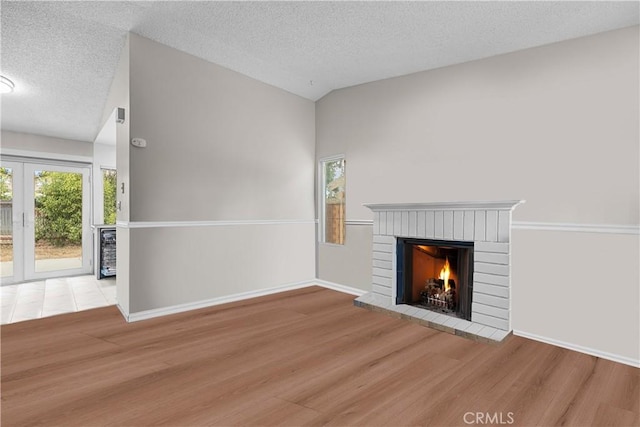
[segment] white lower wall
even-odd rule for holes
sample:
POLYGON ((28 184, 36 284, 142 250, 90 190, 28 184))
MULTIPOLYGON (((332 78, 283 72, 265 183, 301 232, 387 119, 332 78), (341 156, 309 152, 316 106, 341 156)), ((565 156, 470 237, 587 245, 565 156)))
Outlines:
POLYGON ((130 234, 130 230, 122 227, 117 227, 117 235, 116 254, 117 258, 116 291, 116 295, 117 303, 124 315, 128 316, 130 309, 130 283, 129 279, 130 271, 129 267, 130 263, 130 252, 129 248, 130 234))
POLYGON ((315 276, 315 225, 312 220, 304 223, 224 225, 214 226, 130 228, 130 307, 129 314, 269 288, 286 284, 312 280, 315 276))
POLYGON ((639 236, 635 235, 525 230, 513 230, 512 238, 512 318, 514 333, 537 338, 576 349, 581 348, 593 354, 613 355, 621 360, 640 365, 640 265, 639 236))
POLYGON ((345 245, 339 245, 319 243, 317 251, 318 261, 318 278, 324 280, 357 288, 367 292, 372 290, 372 261, 371 252, 373 232, 371 224, 361 225, 353 225, 347 224, 346 229, 345 245))

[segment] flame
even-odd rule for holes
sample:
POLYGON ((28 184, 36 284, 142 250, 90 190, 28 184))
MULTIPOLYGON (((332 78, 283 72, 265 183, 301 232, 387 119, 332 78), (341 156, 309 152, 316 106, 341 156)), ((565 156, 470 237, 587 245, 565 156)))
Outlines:
POLYGON ((444 280, 444 290, 447 291, 450 289, 449 283, 448 283, 450 275, 450 265, 447 257, 446 256, 446 260, 444 265, 440 272, 439 279, 444 280))

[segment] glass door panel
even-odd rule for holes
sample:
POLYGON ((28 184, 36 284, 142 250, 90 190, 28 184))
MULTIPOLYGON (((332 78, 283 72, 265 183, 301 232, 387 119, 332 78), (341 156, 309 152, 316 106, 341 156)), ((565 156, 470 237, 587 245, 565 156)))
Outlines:
POLYGON ((25 164, 25 209, 26 213, 25 230, 26 249, 25 254, 25 278, 30 279, 67 275, 89 273, 91 268, 91 246, 89 228, 89 168, 31 164, 25 164))
POLYGON ((0 165, 0 280, 6 284, 22 279, 22 263, 23 247, 22 233, 23 217, 22 194, 22 175, 23 171, 21 163, 2 161, 0 165))

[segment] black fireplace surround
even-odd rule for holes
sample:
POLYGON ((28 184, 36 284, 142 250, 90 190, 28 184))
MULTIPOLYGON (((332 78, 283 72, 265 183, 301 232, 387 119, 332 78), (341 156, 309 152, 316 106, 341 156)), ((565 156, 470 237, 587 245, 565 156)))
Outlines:
POLYGON ((473 289, 473 262, 474 246, 473 242, 467 242, 423 239, 397 238, 397 258, 396 263, 397 283, 396 304, 407 304, 471 321, 471 309, 473 289))

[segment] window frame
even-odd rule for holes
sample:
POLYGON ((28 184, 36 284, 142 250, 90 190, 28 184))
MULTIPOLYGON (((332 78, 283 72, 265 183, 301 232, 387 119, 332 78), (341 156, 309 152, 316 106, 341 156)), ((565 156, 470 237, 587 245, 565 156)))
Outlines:
POLYGON ((343 154, 329 156, 318 159, 318 172, 317 176, 318 182, 317 188, 318 194, 318 204, 319 208, 318 219, 318 243, 340 247, 344 247, 346 240, 346 156, 343 154), (345 190, 345 219, 344 217, 345 237, 343 243, 338 243, 328 242, 326 239, 326 199, 325 195, 326 191, 325 185, 326 177, 326 163, 338 161, 341 160, 344 162, 345 190))

